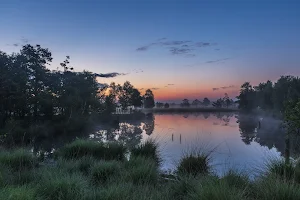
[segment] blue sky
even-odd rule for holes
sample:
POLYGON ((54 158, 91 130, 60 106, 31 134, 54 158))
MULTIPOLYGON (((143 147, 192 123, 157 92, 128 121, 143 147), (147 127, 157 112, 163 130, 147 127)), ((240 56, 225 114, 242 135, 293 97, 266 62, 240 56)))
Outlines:
POLYGON ((158 100, 171 101, 186 98, 202 98, 206 96, 216 98, 227 92, 232 96, 236 95, 239 85, 248 80, 254 84, 270 79, 275 80, 281 75, 291 74, 300 75, 300 1, 278 0, 245 0, 241 1, 225 0, 197 1, 193 0, 86 0, 0 0, 0 50, 7 52, 17 52, 23 43, 40 44, 53 52, 53 64, 49 67, 55 70, 68 54, 71 58, 71 64, 76 70, 80 71, 85 69, 97 73, 108 73, 115 72, 127 74, 111 78, 101 78, 99 82, 109 83, 113 81, 120 83, 128 80, 138 88, 152 88, 158 100), (212 88, 220 88, 213 92, 212 88))

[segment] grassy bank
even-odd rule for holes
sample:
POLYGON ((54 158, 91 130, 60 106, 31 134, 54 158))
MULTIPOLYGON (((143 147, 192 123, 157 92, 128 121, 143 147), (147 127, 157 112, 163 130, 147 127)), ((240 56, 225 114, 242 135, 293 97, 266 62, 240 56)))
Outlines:
POLYGON ((211 155, 195 151, 183 155, 174 174, 163 174, 159 171, 160 159, 155 141, 148 141, 138 146, 128 149, 120 144, 116 143, 105 144, 82 140, 78 140, 65 146, 56 152, 54 160, 46 162, 41 162, 26 149, 18 149, 0 152, 0 199, 19 200, 103 200, 151 200, 170 199, 175 200, 202 199, 207 200, 230 199, 300 199, 300 168, 299 164, 287 165, 280 161, 267 163, 268 170, 255 180, 250 180, 246 175, 232 171, 219 178, 213 174, 210 163, 211 155))
POLYGON ((238 108, 223 108, 205 107, 178 107, 174 108, 170 107, 172 108, 159 108, 145 109, 141 110, 145 113, 153 112, 154 113, 171 113, 196 112, 233 112, 238 111, 238 108))

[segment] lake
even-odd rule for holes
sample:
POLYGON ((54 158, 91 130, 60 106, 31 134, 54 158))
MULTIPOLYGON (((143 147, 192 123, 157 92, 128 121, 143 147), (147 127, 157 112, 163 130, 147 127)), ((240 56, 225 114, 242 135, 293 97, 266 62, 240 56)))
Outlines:
MULTIPOLYGON (((102 125, 97 126, 95 130, 90 136, 90 139, 108 141, 121 141, 128 145, 135 145, 149 138, 155 138, 159 144, 161 156, 163 160, 161 168, 164 170, 173 170, 181 157, 183 153, 193 148, 201 149, 202 151, 211 152, 211 164, 213 169, 216 174, 221 175, 230 169, 235 169, 252 174, 258 170, 262 170, 268 160, 284 156, 285 147, 284 138, 284 132, 280 125, 280 121, 270 118, 262 118, 258 116, 248 115, 239 115, 236 113, 206 113, 193 113, 161 114, 157 113, 153 114, 149 114, 144 119, 138 120, 120 120, 119 128, 114 128, 102 125)), ((294 150, 291 156, 296 152, 294 150)))

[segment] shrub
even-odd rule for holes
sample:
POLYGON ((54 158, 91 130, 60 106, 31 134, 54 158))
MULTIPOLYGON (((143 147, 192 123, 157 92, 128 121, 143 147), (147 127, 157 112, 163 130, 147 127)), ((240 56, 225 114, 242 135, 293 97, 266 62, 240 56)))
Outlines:
POLYGON ((131 151, 131 155, 134 157, 144 157, 153 159, 157 164, 160 164, 161 160, 159 156, 158 148, 158 144, 155 140, 151 139, 148 139, 148 140, 141 144, 140 144, 132 149, 131 151))
POLYGON ((24 149, 15 149, 17 150, 10 151, 6 151, 0 152, 0 164, 10 167, 13 170, 17 171, 29 169, 34 167, 36 164, 37 159, 30 153, 24 149))
POLYGON ((231 170, 230 170, 219 180, 227 184, 231 187, 239 188, 240 189, 244 189, 250 185, 250 182, 248 176, 238 172, 231 170))
POLYGON ((120 174, 120 163, 116 161, 107 161, 105 162, 101 162, 95 165, 91 170, 91 179, 93 183, 97 184, 106 182, 108 179, 114 175, 120 174))

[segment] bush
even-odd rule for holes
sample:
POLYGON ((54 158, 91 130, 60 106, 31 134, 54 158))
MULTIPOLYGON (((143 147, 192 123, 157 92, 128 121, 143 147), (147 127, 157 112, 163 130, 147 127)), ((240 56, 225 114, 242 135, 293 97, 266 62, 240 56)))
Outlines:
POLYGON ((171 193, 173 198, 178 199, 183 199, 187 198, 188 193, 193 192, 195 192, 196 184, 197 182, 195 181, 197 180, 192 177, 186 176, 181 176, 183 177, 179 177, 179 179, 175 181, 170 184, 170 188, 169 190, 171 193))
POLYGON ((9 186, 11 187, 6 187, 1 189, 0 192, 0 199, 11 200, 33 200, 35 195, 35 189, 31 187, 28 186, 14 187, 9 186))
POLYGON ((37 199, 46 200, 52 200, 56 199, 63 200, 80 200, 82 199, 84 195, 84 191, 88 184, 87 183, 81 175, 77 174, 72 174, 72 175, 64 173, 59 172, 51 171, 44 170, 42 174, 43 176, 40 184, 38 184, 36 192, 37 199))
POLYGON ((180 174, 187 174, 191 175, 196 176, 200 174, 208 174, 210 171, 210 155, 195 151, 193 151, 188 153, 181 158, 177 167, 177 172, 180 174))
POLYGON ((160 164, 161 160, 159 156, 158 148, 158 144, 155 140, 151 139, 148 139, 148 140, 141 144, 135 147, 131 150, 131 155, 134 157, 141 157, 150 158, 154 160, 157 164, 160 164))
POLYGON ((104 162, 101 162, 95 165, 91 170, 91 179, 93 183, 97 184, 106 182, 112 176, 120 174, 120 163, 116 161, 108 161, 104 162))
POLYGON ((15 149, 17 150, 10 151, 6 151, 0 152, 0 164, 10 167, 13 170, 17 171, 29 169, 33 168, 36 164, 37 163, 37 159, 30 153, 27 151, 23 149, 15 149))
POLYGON ((73 142, 69 144, 68 144, 60 150, 60 154, 63 158, 68 159, 75 159, 88 156, 87 157, 91 156, 99 159, 112 160, 123 160, 125 157, 126 149, 122 144, 116 143, 109 143, 105 144, 92 141, 84 140, 77 140, 73 142))
POLYGON ((125 179, 126 181, 130 181, 135 184, 156 184, 158 181, 159 176, 158 175, 158 171, 156 163, 151 159, 147 159, 143 157, 138 157, 134 158, 131 158, 126 164, 125 162, 125 167, 127 170, 125 173, 125 179))

